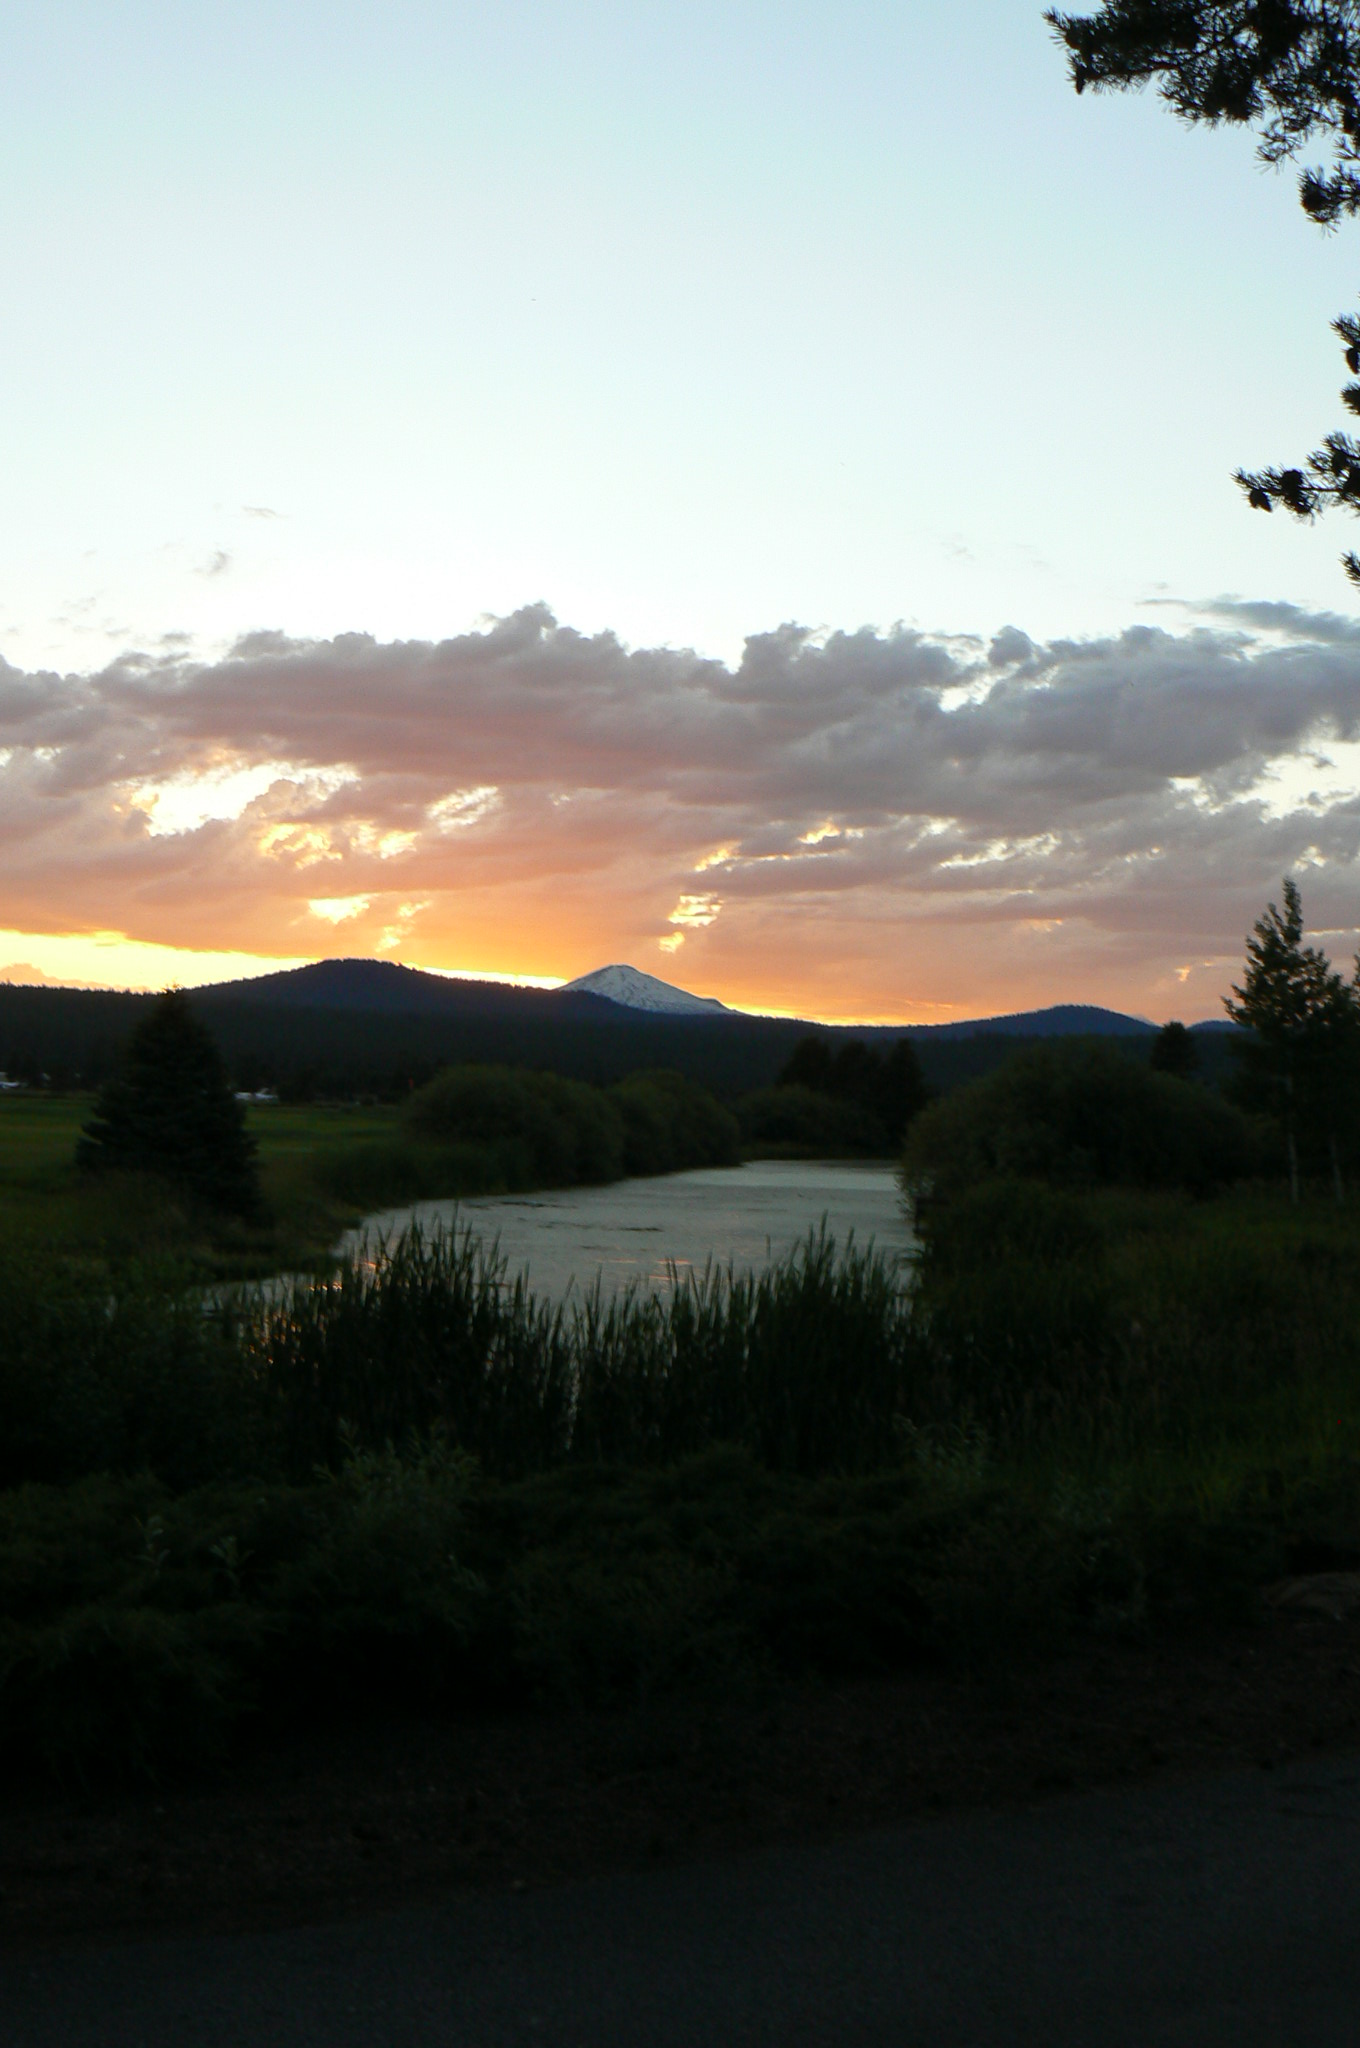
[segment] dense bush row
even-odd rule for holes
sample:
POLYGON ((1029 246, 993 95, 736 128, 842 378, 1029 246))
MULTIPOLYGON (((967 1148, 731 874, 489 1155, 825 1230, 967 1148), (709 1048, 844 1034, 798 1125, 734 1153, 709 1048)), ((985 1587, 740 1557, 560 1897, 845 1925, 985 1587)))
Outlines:
POLYGON ((318 1164, 328 1192, 368 1208, 427 1197, 606 1183, 624 1177, 735 1163, 740 1153, 736 1119, 699 1085, 674 1072, 638 1073, 606 1089, 550 1073, 480 1065, 448 1067, 410 1098, 394 1137, 334 1154, 318 1164))
POLYGON ((1263 1138, 1243 1114, 1210 1090, 1145 1066, 1105 1042, 1086 1040, 1032 1047, 990 1075, 929 1106, 913 1124, 906 1145, 905 1171, 909 1182, 926 1181, 935 1196, 944 1199, 997 1177, 1031 1179, 1083 1190, 1115 1185, 1208 1192, 1260 1169, 1263 1138))
POLYGON ((753 1150, 802 1156, 874 1155, 888 1149, 881 1124, 858 1103, 792 1082, 748 1093, 736 1105, 743 1141, 753 1150))
MULTIPOLYGON (((1113 1509, 1098 1491, 1053 1491, 1037 1500, 999 1481, 948 1439, 920 1439, 892 1471, 815 1479, 772 1473, 740 1450, 717 1450, 661 1468, 561 1468, 512 1485, 490 1481, 436 1442, 418 1454, 358 1455, 304 1485, 219 1484, 176 1495, 149 1478, 92 1478, 67 1489, 28 1487, 0 1495, 0 1751, 24 1774, 41 1758, 65 1777, 104 1768, 161 1772, 218 1757, 242 1723, 311 1727, 328 1716, 450 1707, 634 1702, 675 1684, 738 1684, 776 1672, 875 1673, 924 1657, 986 1661, 1058 1644, 1075 1628, 1126 1629, 1242 1612, 1259 1580, 1290 1563, 1290 1539, 1251 1486, 1240 1486, 1208 1516, 1182 1505, 1147 1514, 1113 1509)), ((1306 1520, 1357 1508, 1351 1482, 1289 1503, 1306 1520)))

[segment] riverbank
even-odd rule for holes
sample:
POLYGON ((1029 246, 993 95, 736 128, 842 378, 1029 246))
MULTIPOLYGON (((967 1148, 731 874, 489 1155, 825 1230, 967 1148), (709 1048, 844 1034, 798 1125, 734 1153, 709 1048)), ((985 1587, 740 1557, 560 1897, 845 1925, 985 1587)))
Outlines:
POLYGON ((250 1106, 247 1125, 258 1147, 265 1215, 259 1222, 195 1213, 163 1185, 146 1177, 124 1174, 88 1175, 75 1168, 75 1144, 95 1105, 93 1096, 33 1093, 0 1096, 0 1230, 16 1255, 126 1265, 147 1262, 182 1266, 188 1279, 258 1278, 282 1270, 316 1270, 324 1265, 342 1232, 362 1217, 363 1205, 338 1196, 327 1183, 330 1163, 357 1147, 381 1141, 391 1133, 396 1112, 386 1107, 250 1106))
MULTIPOLYGON (((17 1094, 0 1097, 0 1227, 7 1243, 37 1257, 125 1266, 142 1262, 180 1268, 186 1282, 262 1279, 281 1272, 326 1271, 341 1239, 372 1214, 415 1203, 548 1191, 577 1184, 570 1157, 544 1158, 513 1143, 446 1141, 409 1129, 402 1110, 390 1105, 250 1104, 246 1124, 258 1150, 263 1214, 255 1221, 194 1211, 163 1185, 140 1175, 83 1175, 74 1164, 76 1141, 93 1108, 92 1096, 17 1094)), ((640 1176, 649 1159, 640 1145, 601 1176, 610 1185, 640 1176)), ((682 1170, 659 1145, 653 1147, 649 1175, 682 1170)), ((620 1092, 658 1121, 639 1083, 620 1092)))

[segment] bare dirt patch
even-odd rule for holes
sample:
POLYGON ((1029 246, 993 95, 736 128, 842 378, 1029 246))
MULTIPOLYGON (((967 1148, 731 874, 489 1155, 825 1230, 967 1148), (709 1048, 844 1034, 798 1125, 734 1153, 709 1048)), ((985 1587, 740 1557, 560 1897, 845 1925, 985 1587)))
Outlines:
POLYGON ((9 1789, 0 1805, 0 1943, 9 1948, 173 1930, 220 1931, 325 1918, 454 1889, 539 1885, 587 1873, 836 1832, 964 1806, 1005 1804, 1128 1779, 1243 1764, 1269 1768, 1302 1751, 1360 1745, 1360 1622, 1286 1604, 1268 1610, 1260 1626, 1197 1644, 1113 1645, 1032 1669, 973 1675, 930 1673, 843 1685, 785 1685, 725 1702, 674 1699, 634 1712, 474 1721, 423 1721, 330 1731, 242 1760, 215 1781, 92 1794, 9 1789))

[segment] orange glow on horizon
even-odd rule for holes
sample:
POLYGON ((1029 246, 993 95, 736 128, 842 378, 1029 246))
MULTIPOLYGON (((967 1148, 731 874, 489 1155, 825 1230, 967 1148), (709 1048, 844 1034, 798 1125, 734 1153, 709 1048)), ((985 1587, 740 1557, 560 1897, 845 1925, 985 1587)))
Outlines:
MULTIPOLYGON (((548 990, 619 959, 700 995, 715 996, 734 1011, 774 1019, 863 1028, 911 1028, 1008 1014, 1067 1000, 1102 1000, 1060 992, 990 992, 971 1001, 866 1001, 848 989, 840 1001, 810 979, 805 1002, 785 969, 766 984, 747 973, 716 975, 705 970, 687 974, 657 947, 611 947, 604 945, 585 964, 566 963, 558 973, 529 972, 500 958, 495 965, 462 966, 411 958, 396 963, 453 980, 484 981, 548 990)), ((41 985, 146 992, 172 985, 191 988, 289 971, 324 958, 395 958, 366 948, 303 956, 254 954, 241 950, 202 950, 139 940, 123 933, 39 934, 0 929, 0 984, 41 985)), ((1216 998, 1192 1007, 1185 999, 1186 970, 1176 970, 1175 997, 1169 1007, 1189 1021, 1219 1014, 1216 998)), ((1201 967, 1221 979, 1231 963, 1203 962, 1201 967)), ((1115 999, 1102 1006, 1143 1014, 1132 1005, 1115 999)))

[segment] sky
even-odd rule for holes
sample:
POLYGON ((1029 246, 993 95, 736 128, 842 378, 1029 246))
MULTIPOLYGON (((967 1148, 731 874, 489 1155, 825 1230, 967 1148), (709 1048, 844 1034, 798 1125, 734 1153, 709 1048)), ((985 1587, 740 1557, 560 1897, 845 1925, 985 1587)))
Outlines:
POLYGON ((905 1023, 1088 1000, 1158 1018, 1217 1014, 1253 920, 1293 872, 1310 926, 1344 965, 1358 944, 1360 632, 1336 558, 1354 533, 1249 513, 1230 473, 1299 457, 1339 421, 1343 367, 1327 323, 1355 300, 1354 235, 1322 236, 1240 133, 1183 130, 1152 97, 1076 98, 1039 8, 1021 0, 442 5, 11 0, 0 35, 0 236, 7 287, 0 362, 0 978, 184 986, 341 953, 553 981, 618 959, 745 1007, 905 1023))

